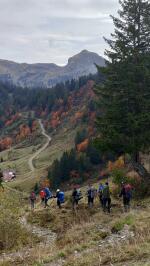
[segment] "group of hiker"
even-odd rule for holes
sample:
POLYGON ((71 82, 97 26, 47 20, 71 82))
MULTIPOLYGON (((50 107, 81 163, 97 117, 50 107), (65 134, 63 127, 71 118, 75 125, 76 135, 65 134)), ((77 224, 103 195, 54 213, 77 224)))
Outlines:
MULTIPOLYGON (((97 197, 99 198, 100 205, 102 208, 105 213, 107 211, 109 214, 111 210, 111 194, 109 184, 108 182, 103 183, 105 184, 101 183, 99 185, 98 191, 95 187, 90 184, 89 185, 86 194, 88 207, 91 208, 94 206, 94 202, 97 197)), ((65 201, 65 193, 59 189, 57 189, 55 194, 53 195, 49 188, 45 187, 40 190, 39 195, 41 199, 41 204, 42 204, 44 208, 48 207, 48 200, 54 198, 56 199, 57 205, 60 209, 65 201)), ((130 203, 132 196, 132 189, 131 185, 124 182, 122 182, 119 197, 122 197, 123 199, 124 210, 127 211, 130 209, 130 203)), ((74 187, 71 196, 72 206, 73 210, 76 210, 80 200, 83 198, 82 193, 80 189, 76 187, 74 187)), ((31 210, 32 209, 34 209, 36 200, 36 195, 34 191, 32 191, 30 195, 31 210)))
MULTIPOLYGON (((65 196, 64 192, 63 192, 58 189, 57 188, 56 195, 53 195, 49 188, 47 187, 45 187, 41 189, 39 193, 40 198, 41 200, 41 204, 45 207, 43 208, 49 207, 48 202, 49 199, 56 198, 57 200, 57 205, 60 209, 61 208, 61 204, 64 203, 64 196, 65 196)), ((36 197, 36 195, 34 191, 32 191, 30 195, 31 209, 34 209, 35 205, 36 197)))

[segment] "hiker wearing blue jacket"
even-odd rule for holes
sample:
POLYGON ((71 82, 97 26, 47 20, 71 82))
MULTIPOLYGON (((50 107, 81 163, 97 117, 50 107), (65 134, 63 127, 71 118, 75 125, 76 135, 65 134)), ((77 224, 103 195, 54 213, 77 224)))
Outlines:
POLYGON ((61 210, 62 205, 61 207, 61 204, 64 203, 64 192, 60 191, 60 189, 57 189, 56 194, 57 201, 57 205, 61 210))
POLYGON ((45 207, 44 205, 45 208, 49 206, 47 203, 48 201, 52 196, 52 194, 48 187, 46 187, 44 188, 45 196, 45 207))

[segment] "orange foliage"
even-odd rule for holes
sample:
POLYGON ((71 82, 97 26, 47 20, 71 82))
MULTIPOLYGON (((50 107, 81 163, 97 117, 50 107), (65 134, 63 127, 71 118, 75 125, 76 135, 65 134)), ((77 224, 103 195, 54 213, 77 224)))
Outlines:
POLYGON ((76 112, 75 115, 75 120, 81 119, 83 117, 84 113, 82 112, 76 112))
MULTIPOLYGON (((16 137, 16 142, 19 142, 24 139, 31 135, 31 128, 30 130, 29 126, 23 124, 23 126, 22 124, 19 128, 19 132, 16 137)), ((36 129, 36 122, 34 123, 33 121, 32 130, 33 131, 37 130, 36 129)))
POLYGON ((5 122, 5 126, 8 126, 12 124, 18 119, 21 117, 21 113, 17 113, 14 115, 12 115, 10 119, 5 122))
POLYGON ((125 167, 125 165, 123 157, 122 156, 120 157, 114 162, 109 161, 108 164, 108 169, 110 172, 115 169, 120 169, 125 167))
POLYGON ((78 152, 82 152, 86 151, 87 147, 88 147, 89 141, 90 140, 86 139, 84 141, 77 145, 77 150, 78 152))
POLYGON ((21 125, 20 128, 20 138, 23 139, 30 135, 31 133, 31 132, 30 128, 26 125, 21 125))
POLYGON ((50 185, 50 181, 48 179, 44 179, 43 181, 42 179, 41 186, 42 187, 49 187, 50 185))
POLYGON ((54 129, 60 124, 60 120, 56 119, 51 120, 51 124, 50 122, 52 128, 54 129))
POLYGON ((1 140, 0 141, 0 146, 1 150, 3 150, 11 147, 13 142, 12 138, 8 137, 5 138, 1 140))
POLYGON ((88 129, 88 134, 89 136, 93 136, 94 134, 94 130, 93 126, 89 126, 88 129))

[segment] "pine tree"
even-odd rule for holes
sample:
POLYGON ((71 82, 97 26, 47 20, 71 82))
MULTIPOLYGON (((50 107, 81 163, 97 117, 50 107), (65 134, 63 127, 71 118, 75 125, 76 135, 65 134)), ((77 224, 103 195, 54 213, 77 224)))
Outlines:
POLYGON ((145 178, 150 177, 145 168, 140 165, 139 158, 139 152, 143 152, 148 151, 150 144, 150 2, 145 0, 121 0, 120 3, 121 8, 118 12, 119 18, 111 16, 116 30, 111 35, 112 39, 105 39, 111 50, 106 50, 107 59, 106 66, 103 70, 106 79, 102 86, 98 84, 95 90, 98 96, 98 104, 101 115, 98 117, 97 124, 99 132, 99 137, 97 140, 97 145, 102 149, 112 151, 118 154, 123 154, 127 153, 131 155, 134 168, 145 178))

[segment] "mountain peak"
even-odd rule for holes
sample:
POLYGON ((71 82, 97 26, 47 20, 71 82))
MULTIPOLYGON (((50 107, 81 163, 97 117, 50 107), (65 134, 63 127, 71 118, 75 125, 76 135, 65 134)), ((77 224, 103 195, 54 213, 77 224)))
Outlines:
POLYGON ((20 64, 10 61, 4 60, 0 60, 0 81, 6 82, 10 82, 15 85, 23 87, 51 87, 61 82, 65 82, 67 80, 76 79, 82 76, 85 76, 91 74, 95 74, 97 71, 95 64, 100 66, 104 66, 105 62, 104 58, 93 52, 86 50, 82 50, 81 52, 73 56, 68 59, 68 65, 61 67, 56 65, 52 63, 50 64, 43 63, 37 64, 20 64))
POLYGON ((80 63, 78 64, 85 64, 85 63, 90 65, 95 63, 101 66, 104 66, 105 65, 105 61, 104 58, 103 58, 96 53, 88 51, 89 50, 82 50, 81 52, 73 56, 68 59, 68 65, 80 63))

